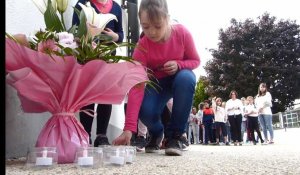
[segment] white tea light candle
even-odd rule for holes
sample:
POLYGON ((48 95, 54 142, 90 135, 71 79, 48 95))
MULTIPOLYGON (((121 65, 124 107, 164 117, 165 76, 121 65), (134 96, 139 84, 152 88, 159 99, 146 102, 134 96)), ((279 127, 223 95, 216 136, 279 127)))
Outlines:
POLYGON ((81 166, 90 166, 94 164, 94 158, 89 156, 88 155, 88 150, 86 149, 84 149, 82 153, 82 157, 78 157, 78 165, 81 166))
POLYGON ((44 166, 48 166, 52 165, 53 161, 53 159, 49 157, 47 157, 47 150, 43 150, 42 153, 42 157, 37 157, 36 160, 36 165, 44 166))

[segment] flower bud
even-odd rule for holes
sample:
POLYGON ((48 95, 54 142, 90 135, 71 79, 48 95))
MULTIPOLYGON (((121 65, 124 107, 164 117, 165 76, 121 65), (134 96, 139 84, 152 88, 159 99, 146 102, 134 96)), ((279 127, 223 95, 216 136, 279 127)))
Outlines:
POLYGON ((64 13, 66 11, 68 4, 68 0, 56 0, 57 4, 57 8, 60 13, 64 13))
MULTIPOLYGON (((48 0, 32 0, 32 1, 36 6, 42 14, 44 14, 47 8, 48 0)), ((56 11, 56 0, 51 0, 51 3, 55 11, 56 11)))

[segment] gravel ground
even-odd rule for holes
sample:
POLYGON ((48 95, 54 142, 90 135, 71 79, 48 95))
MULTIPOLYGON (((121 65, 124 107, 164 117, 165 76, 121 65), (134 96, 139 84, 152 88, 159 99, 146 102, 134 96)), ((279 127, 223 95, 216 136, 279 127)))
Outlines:
POLYGON ((78 168, 72 164, 61 164, 51 169, 30 169, 25 167, 25 159, 21 158, 16 160, 6 160, 6 175, 52 175, 61 174, 68 175, 75 174, 79 175, 83 174, 90 175, 117 175, 126 174, 130 175, 141 174, 153 175, 158 174, 178 174, 182 175, 195 174, 220 174, 224 175, 229 174, 270 174, 274 175, 291 174, 300 175, 300 142, 299 138, 300 134, 300 128, 293 128, 286 131, 282 130, 275 130, 275 144, 269 145, 265 145, 257 144, 256 146, 248 144, 244 144, 243 146, 213 146, 191 145, 188 151, 184 151, 183 156, 165 156, 163 149, 158 153, 151 154, 137 153, 136 161, 132 164, 127 164, 122 167, 115 167, 111 166, 107 167, 101 167, 96 169, 78 168))

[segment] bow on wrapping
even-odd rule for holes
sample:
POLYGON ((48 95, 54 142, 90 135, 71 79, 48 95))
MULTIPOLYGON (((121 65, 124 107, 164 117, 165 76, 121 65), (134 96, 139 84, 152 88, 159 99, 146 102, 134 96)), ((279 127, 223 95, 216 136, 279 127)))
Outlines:
POLYGON ((53 114, 44 126, 39 135, 36 144, 37 147, 56 147, 58 154, 58 163, 72 163, 75 157, 76 149, 83 146, 88 146, 89 142, 88 135, 81 124, 75 117, 74 113, 79 111, 81 107, 85 106, 92 103, 111 104, 120 104, 123 100, 125 96, 134 85, 148 80, 146 72, 143 66, 129 62, 115 63, 109 64, 101 60, 94 60, 82 65, 78 64, 76 60, 73 56, 67 56, 63 58, 53 55, 53 58, 46 54, 31 49, 18 44, 7 38, 6 41, 6 74, 7 83, 16 89, 24 112, 35 113, 39 113, 48 111, 53 114))

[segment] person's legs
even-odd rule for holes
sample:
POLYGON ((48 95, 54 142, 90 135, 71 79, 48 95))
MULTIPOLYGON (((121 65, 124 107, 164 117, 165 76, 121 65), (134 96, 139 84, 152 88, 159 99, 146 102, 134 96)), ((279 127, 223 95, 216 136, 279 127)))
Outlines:
POLYGON ((191 144, 192 136, 192 125, 189 125, 188 128, 188 143, 191 144))
POLYGON ((96 138, 94 142, 94 147, 98 147, 100 145, 110 145, 110 144, 106 135, 107 130, 111 114, 112 109, 112 105, 110 104, 98 104, 97 111, 97 117, 96 138))
POLYGON ((265 141, 268 141, 268 137, 267 130, 266 121, 264 115, 259 115, 258 117, 259 123, 263 131, 265 141))
POLYGON ((236 117, 236 121, 237 131, 236 129, 237 135, 237 139, 240 143, 241 146, 243 140, 242 139, 241 130, 242 116, 243 115, 237 115, 236 117))
POLYGON ((110 118, 112 109, 112 105, 110 104, 98 104, 97 111, 97 127, 96 134, 98 135, 102 135, 106 136, 106 134, 110 118))
POLYGON ((134 144, 131 145, 136 146, 137 151, 143 151, 147 143, 146 139, 147 137, 147 127, 140 121, 142 120, 138 120, 138 130, 137 135, 134 141, 134 144))
POLYGON ((150 153, 157 152, 157 150, 159 150, 162 140, 164 136, 164 128, 163 124, 161 120, 161 116, 164 108, 167 102, 171 97, 171 93, 168 93, 167 85, 170 80, 166 79, 160 79, 158 83, 159 88, 155 89, 152 87, 148 85, 146 87, 144 96, 142 104, 139 113, 139 118, 143 124, 147 127, 150 137, 149 141, 145 147, 145 151, 146 153, 150 153))
POLYGON ((215 136, 216 134, 216 143, 219 144, 220 133, 221 123, 219 122, 215 122, 216 131, 215 136))
MULTIPOLYGON (((259 126, 258 122, 258 118, 256 117, 254 117, 253 122, 253 127, 255 131, 256 131, 258 136, 261 141, 262 145, 264 143, 264 139, 263 141, 259 126)), ((253 138, 255 138, 254 135, 253 133, 253 138)), ((257 140, 258 142, 258 139, 257 140)))
MULTIPOLYGON (((232 138, 231 137, 231 130, 230 132, 231 129, 229 124, 228 123, 224 124, 226 125, 227 136, 228 142, 231 142, 232 138)), ((229 121, 228 120, 228 122, 229 122, 229 121)))
POLYGON ((223 143, 229 146, 230 145, 227 137, 227 131, 226 124, 223 122, 221 122, 219 123, 220 127, 221 134, 223 137, 223 143))
POLYGON ((197 124, 194 125, 195 129, 195 134, 194 141, 197 145, 198 144, 200 143, 199 138, 199 125, 197 124))
POLYGON ((242 121, 241 124, 241 138, 243 142, 244 140, 244 134, 246 130, 246 121, 242 121))
POLYGON ((236 129, 237 131, 236 127, 238 127, 236 125, 234 116, 229 116, 228 119, 230 124, 230 128, 231 138, 233 142, 236 142, 237 140, 237 136, 236 129))
POLYGON ((267 129, 269 130, 270 136, 270 143, 273 143, 274 134, 273 130, 272 119, 272 115, 264 115, 267 129))
POLYGON ((194 94, 196 81, 194 73, 190 70, 184 69, 176 73, 173 81, 172 86, 171 92, 173 93, 173 107, 171 117, 169 124, 167 128, 166 137, 168 138, 178 134, 180 135, 184 132, 185 126, 186 122, 187 123, 190 112, 192 106, 193 96, 194 94))
POLYGON ((165 108, 165 103, 167 99, 168 98, 164 97, 163 92, 158 89, 153 89, 152 87, 148 86, 147 86, 145 90, 145 94, 143 100, 139 113, 139 118, 141 121, 147 128, 151 136, 158 137, 163 135, 164 127, 161 120, 161 116, 164 106, 165 108), (159 91, 161 92, 156 92, 159 91))
POLYGON ((208 144, 208 143, 210 140, 209 136, 210 132, 209 125, 210 127, 209 122, 205 121, 203 122, 204 126, 204 141, 205 139, 204 143, 207 144, 208 144))
POLYGON ((253 142, 254 146, 256 144, 256 140, 254 134, 255 125, 254 124, 254 118, 257 118, 255 117, 248 117, 248 120, 247 118, 249 133, 250 133, 249 136, 249 140, 253 142))
MULTIPOLYGON (((84 112, 79 112, 79 115, 80 121, 83 126, 85 130, 88 134, 89 136, 89 140, 90 144, 92 144, 91 137, 91 133, 92 125, 94 117, 90 116, 84 112)), ((90 104, 90 105, 85 106, 80 109, 82 110, 94 110, 94 104, 90 104)))
POLYGON ((173 81, 172 86, 171 92, 173 93, 173 105, 171 117, 169 124, 166 131, 166 136, 167 140, 165 153, 168 155, 182 155, 182 144, 180 138, 185 131, 185 127, 191 110, 194 93, 195 92, 196 78, 192 70, 183 69, 176 73, 173 81))

